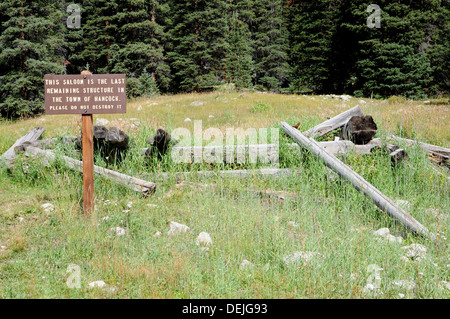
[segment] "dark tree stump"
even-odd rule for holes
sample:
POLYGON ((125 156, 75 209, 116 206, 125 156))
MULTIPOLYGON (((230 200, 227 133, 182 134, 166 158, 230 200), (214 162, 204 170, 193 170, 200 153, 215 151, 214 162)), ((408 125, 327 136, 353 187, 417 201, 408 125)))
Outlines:
POLYGON ((156 133, 153 138, 149 138, 148 143, 152 146, 146 150, 146 155, 153 157, 156 153, 157 155, 159 160, 161 160, 163 155, 165 154, 169 146, 170 140, 171 142, 171 137, 169 133, 164 130, 160 128, 158 129, 157 129, 156 133))
POLYGON ((377 126, 373 119, 371 115, 365 116, 352 116, 346 123, 341 130, 340 137, 346 140, 349 140, 358 145, 367 144, 377 132, 377 126))

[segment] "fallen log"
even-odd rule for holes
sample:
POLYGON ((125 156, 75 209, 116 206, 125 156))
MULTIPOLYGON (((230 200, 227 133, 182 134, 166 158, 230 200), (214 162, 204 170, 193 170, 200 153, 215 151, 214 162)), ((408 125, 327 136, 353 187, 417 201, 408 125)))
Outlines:
POLYGON ((421 149, 428 153, 429 159, 438 164, 443 165, 450 167, 450 149, 430 144, 416 141, 391 135, 389 138, 397 141, 404 142, 406 145, 411 146, 415 144, 419 145, 421 149))
POLYGON ((349 119, 353 116, 364 116, 363 112, 359 105, 354 107, 316 126, 304 132, 303 134, 312 138, 315 138, 324 135, 329 132, 336 129, 344 126, 349 119))
MULTIPOLYGON (((121 185, 125 186, 133 190, 141 193, 146 196, 148 196, 153 193, 156 189, 156 184, 152 182, 146 181, 133 177, 111 170, 94 165, 94 173, 96 174, 110 179, 121 185)), ((31 146, 27 146, 25 150, 25 154, 29 156, 37 155, 42 157, 43 160, 48 161, 54 161, 56 157, 55 153, 50 150, 42 150, 38 148, 31 146)), ((83 162, 66 156, 61 156, 67 166, 71 169, 76 171, 83 172, 83 162)))
POLYGON ((423 235, 430 238, 435 239, 435 235, 429 232, 429 230, 421 224, 389 198, 382 193, 358 174, 333 155, 324 150, 315 140, 307 137, 299 131, 293 128, 285 122, 281 122, 283 130, 298 143, 309 150, 324 161, 327 166, 334 170, 343 178, 351 182, 354 187, 359 191, 363 193, 369 198, 371 198, 377 207, 401 223, 408 229, 414 233, 423 235))
POLYGON ((17 147, 27 142, 31 143, 37 141, 46 129, 43 127, 35 127, 29 131, 23 136, 17 140, 16 141, 0 158, 8 162, 14 159, 16 155, 16 147, 17 147))
MULTIPOLYGON (((266 189, 267 190, 260 190, 247 188, 245 189, 239 190, 239 193, 248 192, 256 195, 262 197, 269 199, 275 198, 281 200, 289 199, 293 201, 298 201, 299 199, 298 195, 294 192, 282 191, 278 191, 266 189)), ((206 190, 210 190, 217 191, 217 184, 207 184, 182 181, 176 184, 177 188, 181 188, 187 186, 198 189, 200 191, 206 190)), ((233 190, 227 190, 231 192, 233 190)))
MULTIPOLYGON (((275 144, 251 144, 248 145, 212 146, 199 147, 199 146, 173 147, 170 149, 172 160, 176 162, 188 163, 189 164, 202 161, 209 164, 220 162, 220 159, 224 163, 232 163, 239 159, 241 163, 249 160, 252 156, 264 163, 275 164, 279 162, 279 145, 275 144)), ((374 148, 380 148, 384 145, 381 139, 377 138, 364 145, 357 145, 348 140, 342 140, 318 142, 319 145, 330 153, 336 156, 344 156, 350 153, 362 155, 363 154, 370 154, 374 148)), ((296 143, 291 143, 286 146, 295 152, 301 152, 301 147, 296 143)), ((394 151, 399 148, 394 145, 385 143, 392 156, 394 151)), ((151 148, 143 148, 141 151, 142 154, 148 154, 151 148)), ((407 154, 403 154, 406 159, 407 154)))

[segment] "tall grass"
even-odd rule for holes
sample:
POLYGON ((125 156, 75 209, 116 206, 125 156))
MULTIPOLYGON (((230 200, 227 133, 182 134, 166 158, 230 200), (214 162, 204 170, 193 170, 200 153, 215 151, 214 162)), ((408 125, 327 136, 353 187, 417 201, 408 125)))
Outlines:
MULTIPOLYGON (((214 178, 203 180, 194 176, 187 180, 216 185, 216 189, 200 190, 194 187, 177 187, 173 180, 159 181, 156 193, 147 199, 106 179, 95 177, 96 205, 91 219, 82 215, 82 178, 79 173, 70 171, 59 161, 48 167, 22 155, 10 173, 3 167, 0 172, 0 246, 7 246, 0 251, 0 298, 448 298, 449 290, 443 287, 448 278, 448 215, 450 208, 448 175, 435 169, 418 147, 406 147, 411 159, 393 168, 387 153, 382 151, 366 156, 347 156, 344 161, 382 192, 394 199, 408 200, 411 205, 409 213, 439 236, 436 242, 413 236, 401 225, 383 213, 348 183, 330 175, 322 161, 306 151, 294 152, 286 144, 293 142, 280 131, 280 166, 299 169, 294 178, 262 178, 255 175, 252 179, 214 178), (318 252, 324 256, 306 264, 286 265, 282 258, 297 251, 318 252), (424 244, 427 248, 427 257, 419 261, 404 262, 401 258, 406 252, 401 248, 412 243, 424 244), (293 191, 298 197, 298 201, 261 198, 247 189, 293 191), (372 264, 380 266, 381 285, 377 296, 363 291, 371 274, 367 267, 372 264), (81 272, 81 289, 69 288, 65 283, 70 275, 67 270, 70 264, 79 265, 81 272), (372 231, 387 226, 394 235, 403 237, 403 244, 377 240, 372 231), (188 225, 191 231, 172 238, 167 235, 170 220, 188 225), (202 251, 194 242, 201 231, 211 234, 213 243, 208 251, 202 251), (87 288, 89 282, 101 280, 119 289, 112 291, 87 288), (394 281, 411 280, 417 286, 411 291, 397 286, 394 281), (111 236, 110 229, 119 226, 127 230, 125 236, 111 236), (48 201, 56 206, 54 211, 46 212, 40 206, 48 201), (243 269, 239 266, 245 258, 254 266, 243 269)), ((254 94, 246 93, 242 98, 236 93, 168 96, 152 100, 139 100, 129 104, 127 115, 105 115, 113 124, 132 125, 122 119, 139 118, 141 124, 133 129, 128 126, 132 143, 125 159, 120 162, 108 162, 97 153, 95 163, 132 175, 149 172, 215 169, 255 168, 262 165, 237 165, 176 164, 167 154, 161 162, 144 158, 141 150, 160 125, 170 130, 180 126, 191 127, 183 118, 202 119, 214 127, 279 127, 278 120, 287 120, 291 125, 300 122, 304 130, 345 109, 321 97, 311 100, 304 97, 254 94), (270 111, 252 114, 249 110, 259 100, 273 106, 270 111), (191 101, 207 101, 202 106, 190 106, 191 101), (142 111, 135 110, 139 104, 143 107, 142 111), (231 109, 222 106, 231 103, 231 109)), ((45 117, 46 136, 77 135, 76 125, 70 126, 64 118, 45 117)), ((396 123, 388 104, 371 105, 382 139, 391 132, 384 123, 396 123)), ((25 122, 5 123, 0 129, 3 150, 19 135, 35 124, 25 122)), ((447 127, 434 131, 438 144, 446 145, 447 127)), ((56 153, 77 156, 74 148, 59 146, 56 153)), ((418 126, 416 133, 426 136, 425 131, 418 126)), ((407 102, 399 108, 415 108, 407 102)))

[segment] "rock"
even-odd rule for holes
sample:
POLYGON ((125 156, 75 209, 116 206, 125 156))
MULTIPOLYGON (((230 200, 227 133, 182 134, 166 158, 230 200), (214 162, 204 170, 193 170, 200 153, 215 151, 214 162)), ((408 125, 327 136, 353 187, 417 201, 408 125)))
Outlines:
POLYGON ((414 260, 418 261, 424 257, 425 257, 427 250, 425 246, 420 244, 410 244, 412 245, 402 247, 402 249, 406 250, 404 258, 405 257, 414 260))
POLYGON ((397 237, 391 234, 388 228, 382 228, 374 232, 375 235, 385 239, 386 240, 390 242, 397 242, 402 243, 403 240, 402 237, 397 237))
POLYGON ((189 118, 187 118, 183 121, 186 122, 191 122, 191 119, 189 118))
POLYGON ((44 203, 46 204, 41 205, 41 208, 43 208, 43 211, 48 213, 49 212, 53 212, 55 210, 55 206, 53 204, 49 203, 44 203))
POLYGON ((103 281, 101 280, 97 281, 95 281, 88 284, 88 288, 91 289, 95 289, 93 288, 100 289, 109 293, 115 293, 118 289, 117 287, 108 285, 103 281))
POLYGON ((110 143, 115 147, 120 149, 124 149, 128 147, 129 138, 127 134, 126 134, 121 130, 117 127, 113 127, 108 130, 108 131, 106 135, 105 141, 110 143))
POLYGON ((159 231, 158 231, 153 235, 156 237, 161 237, 162 233, 159 231))
POLYGON ((108 120, 104 118, 97 118, 95 124, 97 126, 106 126, 110 123, 109 120, 108 120))
POLYGON ((124 228, 120 227, 112 227, 114 228, 110 228, 108 232, 109 232, 109 234, 117 236, 124 236, 126 234, 126 230, 124 228))
POLYGON ((212 240, 209 234, 205 232, 201 232, 197 238, 196 241, 196 245, 201 247, 202 250, 209 250, 209 246, 213 245, 212 244, 212 240))
POLYGON ((170 224, 170 229, 167 234, 169 236, 173 236, 179 234, 184 233, 190 230, 191 229, 187 226, 186 225, 171 221, 170 224))
POLYGON ((195 102, 191 102, 190 105, 193 106, 199 106, 204 104, 206 102, 202 101, 193 101, 195 102))
POLYGON ((408 280, 401 280, 397 281, 393 281, 392 284, 398 288, 402 288, 407 290, 408 291, 413 291, 416 287, 416 286, 415 282, 408 280))
POLYGON ((374 232, 375 234, 375 235, 379 236, 384 237, 389 234, 390 234, 390 230, 387 228, 382 228, 374 232))
POLYGON ((209 115, 209 118, 214 118, 214 116, 213 115, 209 115))
POLYGON ((446 281, 441 281, 438 283, 438 287, 441 288, 445 288, 449 290, 450 290, 450 282, 446 281))
POLYGON ((88 284, 88 288, 92 289, 93 288, 102 288, 106 287, 106 283, 104 281, 100 280, 99 281, 95 281, 88 284))
POLYGON ((290 221, 286 224, 288 224, 288 227, 292 229, 295 228, 299 227, 299 225, 294 221, 290 221))
POLYGON ((142 106, 140 104, 137 108, 137 111, 141 111, 142 110, 142 106))
POLYGON ((254 264, 248 260, 244 259, 240 265, 240 269, 244 269, 253 268, 254 266, 254 264))
POLYGON ((297 264, 302 263, 304 266, 306 263, 319 259, 317 258, 323 259, 324 257, 323 255, 317 252, 305 251, 307 252, 300 251, 298 252, 294 252, 293 254, 285 256, 283 260, 286 265, 297 264))
POLYGON ((101 140, 105 140, 108 132, 108 129, 105 127, 107 126, 99 125, 95 125, 93 128, 93 133, 94 139, 101 140))

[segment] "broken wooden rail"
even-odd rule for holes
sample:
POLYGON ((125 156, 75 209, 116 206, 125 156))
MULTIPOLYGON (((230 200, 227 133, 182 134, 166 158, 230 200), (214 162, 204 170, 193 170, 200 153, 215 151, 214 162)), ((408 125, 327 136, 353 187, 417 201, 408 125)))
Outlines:
MULTIPOLYGON (((148 196, 156 191, 156 184, 152 182, 147 181, 133 177, 108 169, 104 168, 94 165, 94 173, 96 174, 110 179, 121 185, 125 186, 133 190, 141 193, 146 196, 148 196)), ((42 150, 38 148, 31 146, 25 146, 25 155, 37 155, 42 157, 46 161, 55 161, 56 155, 53 151, 47 150, 42 150)), ((61 156, 67 166, 71 169, 76 171, 83 172, 83 162, 66 156, 61 156)))
POLYGON ((6 162, 9 167, 11 164, 10 162, 16 157, 16 147, 17 147, 27 142, 30 143, 37 141, 41 136, 45 130, 45 128, 43 127, 35 127, 29 131, 23 136, 16 140, 16 141, 1 157, 0 155, 0 159, 6 161, 6 162))
POLYGON ((298 130, 292 127, 285 122, 281 122, 283 130, 298 143, 309 150, 324 161, 327 166, 334 170, 343 178, 351 182, 355 188, 363 193, 368 197, 372 199, 376 206, 393 218, 397 220, 414 233, 419 234, 432 239, 435 239, 435 235, 429 232, 429 230, 421 224, 405 211, 389 198, 346 165, 336 157, 325 150, 313 139, 307 137, 298 130))
MULTIPOLYGON (((173 161, 192 164, 196 162, 213 163, 221 162, 228 163, 232 163, 237 160, 242 163, 246 159, 250 159, 252 155, 262 163, 277 164, 279 159, 279 145, 275 144, 250 144, 248 145, 204 146, 206 147, 196 146, 172 147, 169 151, 173 161)), ((358 145, 348 140, 325 141, 317 143, 328 152, 336 156, 344 156, 348 154, 370 154, 374 148, 380 148, 386 145, 391 154, 392 161, 399 162, 399 154, 406 158, 407 155, 403 154, 404 150, 400 149, 394 145, 383 142, 379 137, 364 145, 358 145)), ((285 146, 295 152, 300 152, 302 148, 296 143, 292 143, 285 146)), ((143 148, 140 153, 146 154, 150 148, 143 148)))
POLYGON ((334 117, 304 132, 303 134, 308 136, 314 138, 324 135, 329 132, 341 127, 343 127, 352 116, 364 116, 363 112, 360 106, 358 105, 354 107, 342 113, 341 113, 334 117))

